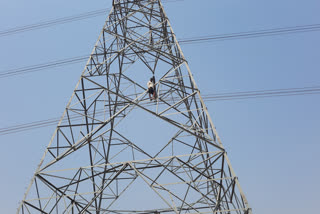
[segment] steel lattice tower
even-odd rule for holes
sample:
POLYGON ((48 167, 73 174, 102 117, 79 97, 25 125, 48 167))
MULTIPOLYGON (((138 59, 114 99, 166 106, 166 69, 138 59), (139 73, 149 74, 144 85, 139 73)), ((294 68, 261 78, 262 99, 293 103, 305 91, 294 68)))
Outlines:
POLYGON ((231 214, 250 214, 251 210, 234 172, 202 98, 160 0, 114 0, 112 9, 70 100, 18 209, 17 214, 42 213, 119 213, 123 214, 136 213, 208 213, 231 214), (156 101, 149 101, 146 83, 153 75, 156 79, 156 101), (143 137, 143 132, 149 132, 148 139, 143 137), (144 128, 140 124, 147 124, 144 128))

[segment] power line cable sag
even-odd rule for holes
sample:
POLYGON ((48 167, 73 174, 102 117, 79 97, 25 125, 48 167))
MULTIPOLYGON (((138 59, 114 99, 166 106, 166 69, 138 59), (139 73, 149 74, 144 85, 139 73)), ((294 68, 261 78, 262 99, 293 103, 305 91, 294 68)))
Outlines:
POLYGON ((101 10, 97 10, 84 13, 72 16, 65 17, 36 23, 23 26, 0 31, 0 37, 7 36, 19 33, 40 29, 50 27, 61 24, 63 24, 80 20, 85 19, 86 19, 98 16, 103 15, 106 13, 106 9, 99 9, 101 10))
MULTIPOLYGON (((258 37, 269 36, 275 36, 285 34, 289 34, 307 32, 320 30, 320 23, 315 25, 308 25, 289 27, 278 28, 268 29, 256 31, 250 31, 235 33, 225 34, 206 36, 187 38, 181 40, 178 42, 182 45, 194 44, 207 42, 227 40, 242 39, 246 39, 258 37)), ((13 69, 10 69, 6 71, 0 72, 0 78, 4 78, 19 75, 33 72, 49 68, 61 66, 78 63, 88 59, 89 55, 82 55, 84 56, 79 56, 57 60, 45 63, 33 65, 25 67, 13 69)))
MULTIPOLYGON (((218 101, 235 100, 265 98, 275 97, 292 96, 300 96, 309 95, 320 94, 320 86, 312 86, 310 87, 288 88, 282 89, 260 90, 247 91, 237 92, 221 93, 213 94, 206 94, 202 96, 204 101, 209 102, 218 101)), ((60 118, 50 118, 52 119, 47 119, 33 122, 25 123, 13 126, 5 127, 0 129, 0 136, 5 135, 12 134, 20 132, 56 125, 60 120, 60 118)), ((74 115, 69 118, 71 119, 76 120, 81 120, 83 116, 74 115)), ((104 111, 100 111, 95 114, 100 114, 104 113, 104 111)), ((149 105, 154 105, 153 103, 149 105)))
MULTIPOLYGON (((34 24, 30 24, 5 30, 0 31, 0 37, 2 37, 24 32, 36 30, 55 26, 72 22, 78 21, 95 17, 108 14, 108 10, 110 10, 110 8, 106 8, 108 9, 102 9, 90 11, 83 13, 71 16, 64 17, 45 21, 39 22, 34 24)), ((184 0, 166 0, 165 3, 179 2, 184 0)))
POLYGON ((320 24, 314 24, 310 25, 303 25, 290 27, 274 28, 255 31, 249 31, 234 33, 226 34, 214 35, 203 37, 185 39, 180 42, 182 44, 195 43, 199 43, 217 40, 224 40, 241 39, 245 39, 259 37, 269 36, 273 36, 285 34, 302 33, 306 32, 319 31, 320 29, 320 24))
POLYGON ((8 71, 2 72, 0 74, 0 78, 4 78, 12 76, 19 75, 27 73, 33 72, 50 68, 62 66, 76 63, 81 62, 82 62, 87 59, 88 59, 89 56, 85 55, 87 56, 81 56, 63 59, 40 64, 32 65, 20 68, 12 69, 6 70, 8 71))

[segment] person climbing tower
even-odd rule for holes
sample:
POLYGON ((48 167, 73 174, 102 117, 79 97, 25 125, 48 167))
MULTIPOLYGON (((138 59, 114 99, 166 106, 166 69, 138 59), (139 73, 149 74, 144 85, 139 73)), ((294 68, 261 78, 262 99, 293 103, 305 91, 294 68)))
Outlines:
POLYGON ((151 100, 156 99, 156 93, 155 82, 155 78, 153 75, 152 79, 151 77, 147 84, 148 88, 148 90, 150 101, 153 101, 151 100))

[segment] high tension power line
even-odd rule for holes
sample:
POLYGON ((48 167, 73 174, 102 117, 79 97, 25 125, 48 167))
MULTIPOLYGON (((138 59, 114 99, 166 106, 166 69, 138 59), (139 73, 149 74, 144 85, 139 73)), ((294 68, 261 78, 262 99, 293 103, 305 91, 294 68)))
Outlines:
MULTIPOLYGON (((305 25, 289 27, 277 28, 268 29, 253 31, 248 31, 235 33, 214 35, 208 36, 204 36, 188 38, 181 39, 179 42, 182 45, 186 45, 202 43, 206 43, 216 41, 230 40, 241 39, 247 39, 259 37, 270 36, 275 36, 287 34, 303 33, 305 32, 320 31, 320 24, 316 24, 314 25, 305 25)), ((39 64, 23 67, 21 68, 9 69, 0 73, 0 78, 4 78, 13 76, 20 75, 50 68, 73 64, 83 62, 89 57, 86 55, 84 56, 78 56, 39 64)))
POLYGON ((83 13, 71 16, 60 18, 50 20, 36 23, 34 24, 30 24, 22 26, 4 30, 0 31, 0 37, 8 36, 19 33, 41 29, 51 27, 62 24, 68 23, 85 19, 91 18, 102 15, 105 15, 106 11, 106 9, 98 9, 100 10, 96 10, 83 13))
MULTIPOLYGON (((29 31, 37 30, 54 26, 68 23, 78 21, 95 17, 105 15, 110 8, 106 8, 108 9, 100 9, 86 12, 70 16, 63 17, 40 22, 12 28, 0 31, 0 37, 9 36, 14 34, 21 33, 29 31)), ((165 0, 164 3, 169 3, 183 1, 185 0, 165 0)))
POLYGON ((301 33, 308 32, 319 31, 320 29, 320 24, 313 24, 311 25, 304 25, 288 27, 276 28, 268 29, 253 31, 249 31, 234 33, 226 34, 214 35, 203 37, 198 37, 181 40, 183 41, 179 42, 183 44, 194 43, 201 43, 211 41, 215 41, 239 39, 245 39, 258 37, 271 36, 275 36, 285 34, 301 33))
MULTIPOLYGON (((258 90, 251 91, 233 92, 226 93, 206 94, 203 95, 203 100, 207 102, 219 101, 232 100, 247 99, 268 98, 272 97, 293 96, 309 95, 316 94, 320 94, 320 86, 313 86, 311 87, 288 88, 280 89, 258 90)), ((55 125, 59 122, 60 118, 52 118, 43 120, 26 123, 8 127, 0 128, 0 136, 3 135, 13 134, 21 132, 26 131, 42 128, 55 125)), ((78 116, 74 116, 73 119, 82 119, 78 116)), ((152 103, 149 105, 153 105, 152 103)))

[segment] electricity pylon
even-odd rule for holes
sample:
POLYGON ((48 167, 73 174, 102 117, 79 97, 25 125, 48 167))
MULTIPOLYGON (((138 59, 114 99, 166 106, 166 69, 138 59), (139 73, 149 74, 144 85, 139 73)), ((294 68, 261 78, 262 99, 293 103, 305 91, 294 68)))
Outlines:
POLYGON ((251 210, 234 172, 202 98, 160 0, 114 0, 112 9, 78 83, 21 203, 17 212, 22 214, 33 213, 125 213, 189 213, 250 214, 251 210), (155 96, 150 99, 146 85, 150 77, 155 77, 155 96))

